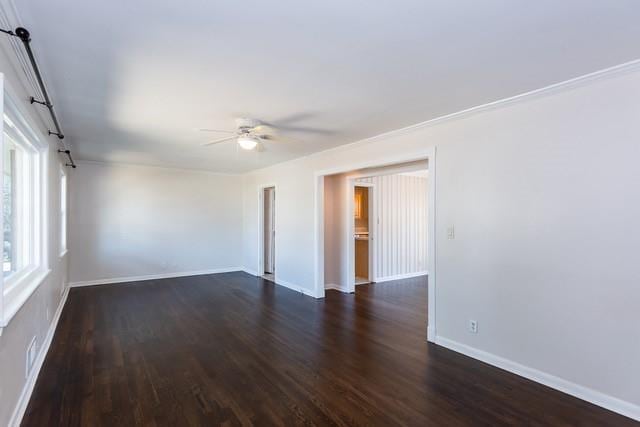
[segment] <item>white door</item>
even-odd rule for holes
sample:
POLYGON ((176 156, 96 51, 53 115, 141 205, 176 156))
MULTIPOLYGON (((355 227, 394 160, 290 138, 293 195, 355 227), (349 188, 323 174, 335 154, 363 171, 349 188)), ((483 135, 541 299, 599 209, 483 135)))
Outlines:
POLYGON ((271 187, 264 190, 264 273, 275 273, 275 188, 271 187))

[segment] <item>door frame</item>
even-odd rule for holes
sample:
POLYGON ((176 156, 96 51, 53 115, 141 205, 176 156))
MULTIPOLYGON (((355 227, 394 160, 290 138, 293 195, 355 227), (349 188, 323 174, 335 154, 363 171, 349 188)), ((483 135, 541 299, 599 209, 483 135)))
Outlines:
POLYGON ((314 189, 315 207, 314 221, 315 235, 315 254, 314 259, 315 275, 315 298, 324 298, 325 294, 324 261, 324 180, 325 176, 354 171, 362 169, 388 166, 415 161, 427 160, 429 175, 427 195, 428 201, 427 253, 428 277, 428 311, 427 340, 435 343, 436 335, 436 285, 437 281, 436 266, 437 249, 435 236, 436 228, 436 190, 437 166, 436 147, 432 146, 426 149, 411 153, 390 157, 384 160, 356 162, 331 169, 321 170, 314 173, 315 183, 314 189))
MULTIPOLYGON (((265 201, 264 198, 264 190, 268 188, 273 188, 275 194, 274 211, 276 212, 274 222, 276 224, 275 229, 277 230, 277 184, 262 184, 258 186, 259 213, 258 220, 258 261, 257 276, 262 277, 265 273, 264 267, 265 261, 264 241, 265 237, 264 220, 265 211, 264 206, 265 201)), ((277 256, 278 252, 277 247, 277 239, 274 238, 274 276, 278 269, 277 256)))
POLYGON ((361 182, 355 180, 366 177, 354 177, 349 179, 349 186, 348 195, 350 202, 348 209, 349 217, 346 236, 349 241, 347 242, 349 261, 348 266, 349 276, 347 284, 348 292, 355 292, 355 228, 354 219, 355 205, 354 201, 355 197, 355 187, 368 187, 368 229, 369 233, 368 248, 368 281, 375 282, 373 263, 376 258, 373 256, 375 248, 372 246, 373 238, 376 234, 375 225, 372 226, 372 218, 374 198, 373 190, 375 186, 373 183, 361 182))

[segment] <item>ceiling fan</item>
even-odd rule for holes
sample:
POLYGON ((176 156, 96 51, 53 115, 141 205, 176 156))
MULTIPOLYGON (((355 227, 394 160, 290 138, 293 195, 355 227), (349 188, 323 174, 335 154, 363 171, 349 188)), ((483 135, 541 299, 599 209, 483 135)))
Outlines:
POLYGON ((236 131, 209 129, 199 129, 200 131, 205 132, 227 133, 232 135, 202 144, 204 146, 208 146, 227 142, 234 141, 244 150, 252 150, 256 149, 261 150, 263 141, 280 142, 285 142, 286 140, 274 136, 275 131, 274 127, 253 119, 241 118, 236 119, 236 131))

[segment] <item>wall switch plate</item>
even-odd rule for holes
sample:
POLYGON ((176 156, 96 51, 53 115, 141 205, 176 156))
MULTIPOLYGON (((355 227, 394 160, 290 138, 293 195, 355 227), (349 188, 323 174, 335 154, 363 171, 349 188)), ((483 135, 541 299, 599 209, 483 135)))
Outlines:
POLYGON ((451 240, 455 239, 455 230, 453 226, 451 226, 447 228, 447 239, 451 240))
POLYGON ((469 320, 469 332, 472 333, 477 334, 478 332, 478 322, 475 320, 469 320))

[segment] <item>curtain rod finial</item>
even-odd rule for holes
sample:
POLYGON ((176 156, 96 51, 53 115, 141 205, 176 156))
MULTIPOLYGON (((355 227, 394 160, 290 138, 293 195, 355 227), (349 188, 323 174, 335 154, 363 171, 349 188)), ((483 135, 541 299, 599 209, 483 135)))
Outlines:
POLYGON ((30 41, 30 34, 28 30, 22 27, 18 27, 15 31, 15 35, 21 39, 25 43, 30 41))

